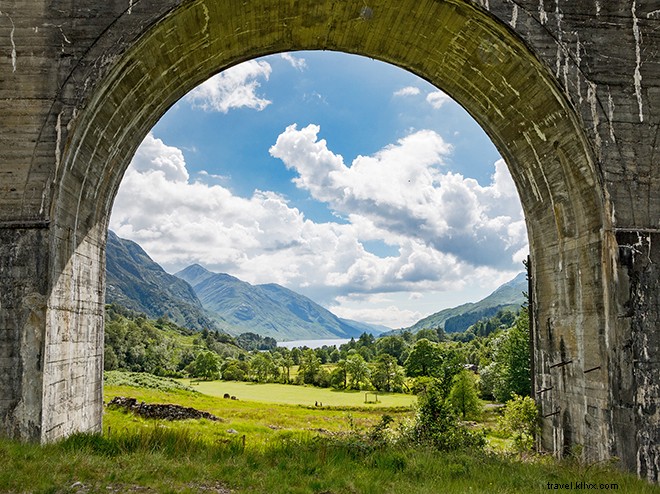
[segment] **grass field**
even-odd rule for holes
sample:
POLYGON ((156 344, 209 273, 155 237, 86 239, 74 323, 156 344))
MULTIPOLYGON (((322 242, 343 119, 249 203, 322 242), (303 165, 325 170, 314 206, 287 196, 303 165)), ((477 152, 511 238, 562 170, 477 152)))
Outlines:
MULTIPOLYGON (((186 379, 181 379, 182 383, 190 386, 200 392, 211 396, 222 397, 226 393, 236 397, 240 400, 255 401, 266 403, 274 403, 313 406, 320 404, 325 407, 354 407, 387 408, 410 407, 416 402, 416 398, 411 395, 394 393, 378 394, 378 403, 371 403, 365 404, 365 391, 340 391, 329 388, 320 388, 308 386, 298 386, 278 384, 262 384, 231 381, 193 381, 186 379)), ((373 402, 376 398, 373 393, 369 391, 368 400, 373 402)))
MULTIPOLYGON (((243 400, 228 400, 200 393, 191 393, 183 391, 167 391, 137 388, 126 386, 106 386, 104 393, 106 403, 116 396, 132 397, 147 403, 174 403, 210 412, 223 420, 219 423, 203 420, 190 420, 182 422, 161 422, 160 426, 168 429, 179 430, 184 429, 206 442, 228 441, 245 434, 247 443, 262 446, 280 433, 289 432, 317 433, 322 432, 347 432, 354 428, 368 428, 379 421, 384 409, 369 408, 345 410, 243 400)), ((138 431, 150 426, 155 422, 115 410, 107 409, 104 415, 104 432, 116 430, 138 431)), ((401 420, 412 415, 408 409, 386 411, 401 420)))
MULTIPOLYGON (((103 396, 106 402, 115 396, 129 396, 148 403, 173 403, 208 411, 220 417, 222 421, 188 420, 174 422, 146 419, 115 409, 104 410, 104 434, 79 434, 61 442, 44 446, 18 443, 0 439, 0 493, 68 494, 121 493, 155 494, 198 493, 233 494, 383 494, 548 493, 548 483, 557 484, 586 481, 623 493, 660 494, 660 488, 600 464, 560 463, 548 457, 529 457, 522 461, 518 456, 460 451, 445 453, 417 446, 372 445, 354 432, 367 430, 379 421, 384 410, 393 417, 395 425, 407 420, 413 413, 406 409, 390 409, 371 405, 341 409, 261 401, 247 399, 247 389, 264 392, 269 400, 291 398, 286 389, 246 385, 233 389, 240 401, 174 388, 164 381, 162 386, 147 388, 128 385, 106 385, 103 396)), ((150 380, 139 379, 143 386, 153 384, 150 380)), ((221 387, 225 383, 207 383, 221 387)))

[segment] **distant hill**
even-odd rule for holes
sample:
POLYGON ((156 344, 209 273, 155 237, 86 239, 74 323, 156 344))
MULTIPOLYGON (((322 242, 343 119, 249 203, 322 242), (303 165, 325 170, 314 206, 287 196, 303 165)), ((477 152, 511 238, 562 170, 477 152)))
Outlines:
POLYGON ((362 331, 360 333, 369 333, 375 336, 383 333, 392 331, 392 328, 386 326, 367 323, 357 321, 343 318, 340 318, 341 321, 362 331))
POLYGON ((522 272, 512 280, 502 285, 487 297, 475 303, 466 303, 454 308, 449 308, 433 314, 422 319, 410 327, 392 332, 398 333, 408 330, 414 333, 422 329, 442 327, 446 333, 462 332, 481 319, 495 315, 499 310, 504 309, 518 310, 525 301, 523 292, 527 292, 528 288, 526 273, 522 272))
POLYGON ((179 325, 198 330, 207 329, 218 329, 217 321, 206 312, 192 287, 187 282, 164 271, 162 267, 151 259, 137 243, 119 237, 113 232, 109 230, 106 252, 106 303, 110 304, 115 303, 154 319, 165 317, 179 325))
POLYGON ((248 331, 274 338, 279 341, 306 339, 350 338, 358 336, 366 331, 376 333, 381 332, 374 326, 341 319, 308 298, 279 285, 275 284, 252 285, 228 274, 211 272, 196 264, 177 272, 176 276, 186 281, 192 286, 205 309, 219 315, 228 325, 224 327, 228 332, 236 334, 248 331))

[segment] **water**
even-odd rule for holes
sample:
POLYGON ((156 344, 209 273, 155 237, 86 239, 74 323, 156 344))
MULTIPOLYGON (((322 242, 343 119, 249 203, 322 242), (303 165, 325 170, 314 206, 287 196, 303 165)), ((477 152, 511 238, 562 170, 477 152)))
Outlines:
POLYGON ((316 339, 314 340, 299 340, 280 342, 277 343, 278 346, 283 347, 290 349, 297 347, 303 347, 305 346, 312 349, 319 348, 325 345, 330 346, 334 345, 338 347, 343 344, 348 343, 351 339, 316 339))

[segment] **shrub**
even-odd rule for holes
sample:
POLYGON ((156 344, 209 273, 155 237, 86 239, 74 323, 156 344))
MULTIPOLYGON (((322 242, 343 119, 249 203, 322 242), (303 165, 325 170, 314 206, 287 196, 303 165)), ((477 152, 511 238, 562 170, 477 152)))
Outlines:
POLYGON ((538 410, 536 404, 532 398, 519 396, 514 393, 513 398, 506 403, 501 421, 502 428, 513 435, 514 444, 519 451, 532 451, 534 444, 534 440, 540 429, 538 410))
POLYGON ((430 446, 441 451, 451 451, 461 449, 483 449, 486 443, 483 433, 470 431, 466 427, 459 424, 450 402, 444 398, 444 392, 438 384, 429 386, 426 390, 418 396, 418 407, 415 421, 406 434, 411 441, 417 444, 430 446))

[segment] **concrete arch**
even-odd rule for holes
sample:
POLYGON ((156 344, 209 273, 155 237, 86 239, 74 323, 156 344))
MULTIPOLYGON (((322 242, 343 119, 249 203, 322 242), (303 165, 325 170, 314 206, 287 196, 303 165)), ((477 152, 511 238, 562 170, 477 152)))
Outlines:
MULTIPOLYGON (((575 113, 547 71, 511 31, 481 10, 465 2, 433 2, 375 3, 369 7, 348 3, 302 10, 300 6, 265 1, 254 7, 237 9, 227 4, 192 1, 170 12, 145 34, 107 76, 71 132, 54 201, 53 221, 71 232, 71 258, 62 260, 64 274, 57 286, 67 282, 78 252, 102 245, 112 201, 125 167, 144 136, 166 109, 189 90, 219 70, 257 56, 294 49, 328 49, 357 53, 393 63, 417 74, 449 93, 471 112, 489 134, 511 168, 526 213, 534 262, 539 321, 553 320, 550 336, 582 354, 571 357, 588 367, 602 359, 598 347, 589 347, 584 339, 604 339, 595 332, 604 318, 604 304, 599 291, 583 293, 582 286, 602 283, 600 269, 582 270, 584 249, 602 250, 609 215, 591 153, 575 113), (571 312, 579 307, 584 321, 579 328, 572 326, 571 312)), ((559 347, 547 346, 537 362, 541 369, 562 360, 559 347)), ((578 382, 562 392, 584 397, 585 390, 578 382)), ((608 398, 599 392, 588 405, 599 409, 608 398)), ((581 420, 570 419, 571 428, 582 428, 581 420)), ((571 416, 583 415, 585 410, 575 410, 571 416)), ((562 444, 574 438, 558 438, 562 444)), ((600 430, 597 437, 610 432, 600 430)))
MULTIPOLYGON (((101 399, 105 237, 112 203, 123 174, 139 143, 167 108, 204 79, 239 62, 272 53, 296 50, 335 50, 377 58, 413 72, 448 93, 471 113, 491 138, 509 165, 525 211, 533 263, 536 392, 544 414, 543 445, 560 455, 574 444, 583 444, 586 458, 600 460, 615 455, 627 458, 630 469, 644 442, 627 434, 625 420, 615 418, 613 410, 622 399, 615 391, 612 353, 619 334, 616 317, 617 242, 613 233, 613 212, 600 167, 601 148, 572 102, 571 91, 511 27, 525 19, 528 31, 539 30, 538 39, 550 38, 542 21, 515 7, 516 21, 502 19, 484 7, 468 0, 375 0, 371 2, 292 1, 264 0, 242 3, 192 0, 165 3, 160 14, 144 15, 144 24, 130 24, 125 10, 106 35, 130 34, 126 49, 111 57, 82 99, 63 129, 61 119, 68 88, 81 84, 74 66, 58 100, 62 105, 48 114, 56 129, 55 166, 49 177, 47 240, 48 251, 46 299, 40 300, 34 318, 44 317, 43 332, 34 337, 43 350, 40 378, 29 382, 23 369, 19 405, 34 412, 20 414, 18 408, 3 410, 5 429, 13 435, 51 441, 77 430, 98 430, 101 423, 101 399)), ((102 50, 92 45, 84 56, 103 61, 102 50)), ((600 107, 594 94, 591 108, 600 107)))

